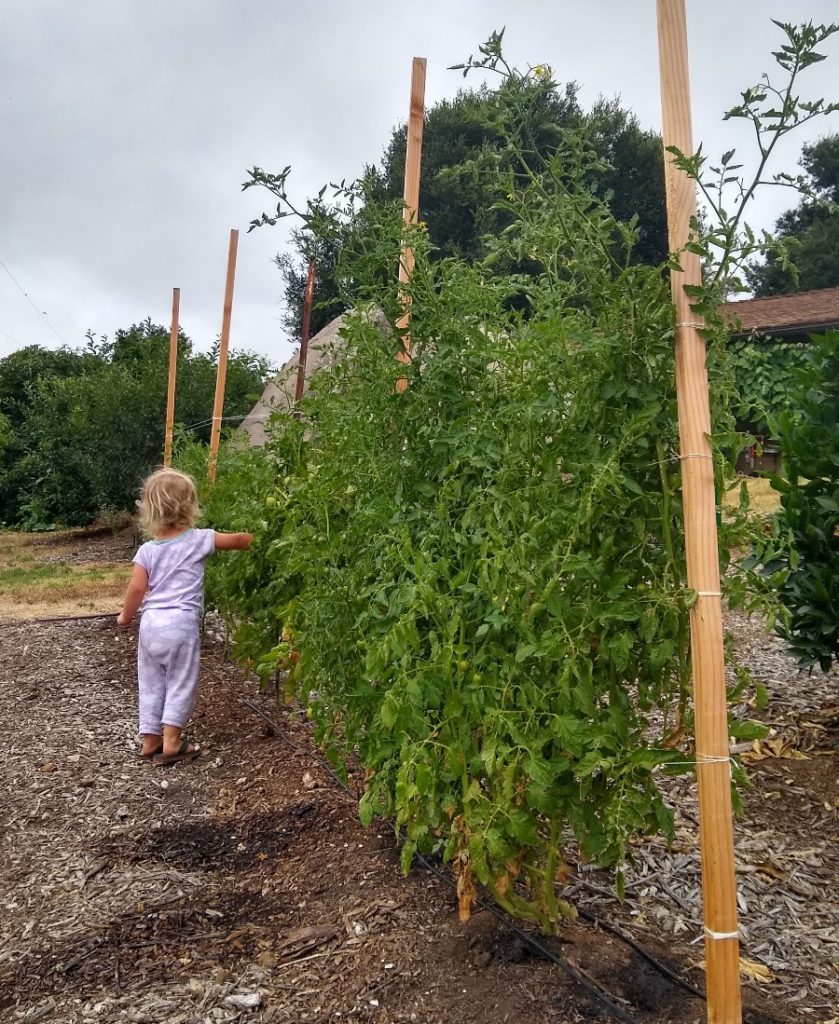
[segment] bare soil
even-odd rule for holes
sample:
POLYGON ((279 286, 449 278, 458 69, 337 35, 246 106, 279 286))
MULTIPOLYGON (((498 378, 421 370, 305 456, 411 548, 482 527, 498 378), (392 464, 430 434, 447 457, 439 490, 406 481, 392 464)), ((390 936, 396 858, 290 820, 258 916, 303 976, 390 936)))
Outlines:
MULTIPOLYGON (((354 801, 320 762, 307 720, 293 708, 281 708, 227 660, 218 637, 205 638, 201 696, 191 731, 205 752, 197 762, 164 770, 136 760, 134 670, 136 635, 105 621, 6 624, 0 635, 0 720, 12 725, 0 749, 0 1020, 25 1024, 134 1021, 185 1024, 246 1021, 288 1024, 303 1022, 599 1024, 627 1018, 642 1024, 692 1024, 706 1019, 703 1003, 614 933, 583 917, 556 940, 541 941, 565 966, 609 993, 621 1019, 555 963, 486 909, 461 926, 449 882, 421 867, 402 877, 392 829, 383 821, 362 829, 354 801)), ((777 716, 777 757, 769 748, 753 751, 755 784, 738 827, 738 865, 745 899, 743 957, 768 969, 772 981, 743 978, 750 1024, 822 1023, 833 1019, 839 923, 836 907, 836 720, 825 691, 812 684, 788 697, 794 673, 787 665, 768 714, 777 716), (785 969, 771 947, 761 954, 766 931, 796 928, 825 933, 801 963, 788 953, 785 969)), ((615 901, 608 876, 578 866, 571 892, 582 913, 625 931, 673 973, 701 989, 702 947, 691 786, 682 779, 676 844, 641 843, 622 907, 615 901)))
POLYGON ((116 533, 107 527, 36 534, 0 532, 0 622, 45 617, 114 611, 118 610, 130 573, 129 561, 135 549, 135 532, 132 527, 116 533))

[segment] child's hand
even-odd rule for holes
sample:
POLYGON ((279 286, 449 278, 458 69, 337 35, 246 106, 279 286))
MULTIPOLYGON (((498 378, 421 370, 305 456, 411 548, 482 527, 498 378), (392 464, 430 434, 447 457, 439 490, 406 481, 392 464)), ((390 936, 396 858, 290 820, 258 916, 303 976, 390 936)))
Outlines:
POLYGON ((131 618, 126 616, 124 612, 122 612, 118 615, 117 620, 117 627, 126 627, 131 623, 131 618))

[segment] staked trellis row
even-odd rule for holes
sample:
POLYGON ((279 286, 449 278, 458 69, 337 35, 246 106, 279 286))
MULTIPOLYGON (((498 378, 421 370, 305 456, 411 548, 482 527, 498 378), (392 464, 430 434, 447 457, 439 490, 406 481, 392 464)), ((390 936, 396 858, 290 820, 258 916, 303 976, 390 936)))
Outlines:
MULTIPOLYGON (((730 767, 724 670, 720 580, 717 544, 709 398, 701 320, 692 310, 685 286, 700 284, 699 256, 685 251, 696 203, 694 184, 670 157, 665 157, 670 251, 678 254, 682 269, 671 271, 672 296, 676 312, 676 377, 684 502, 688 584, 699 596, 691 615, 691 628, 704 911, 708 1012, 709 1024, 741 1024, 738 935, 730 783, 730 767)), ((690 98, 687 64, 687 38, 684 0, 657 0, 664 145, 692 153, 690 98)), ((413 61, 404 194, 404 223, 416 223, 418 215, 426 61, 417 57, 413 61)), ((223 408, 238 232, 231 231, 209 461, 209 480, 215 480, 223 408)), ((179 291, 174 289, 165 462, 170 463, 177 347, 179 291)), ((403 333, 403 348, 398 357, 402 363, 410 362, 410 310, 407 289, 404 294, 404 312, 397 325, 403 333)), ((399 266, 399 282, 409 284, 414 253, 406 241, 399 266)), ((305 372, 307 332, 304 327, 296 397, 299 401, 305 372)), ((307 311, 311 306, 315 266, 310 265, 307 286, 307 311)), ((407 389, 407 377, 397 382, 399 392, 407 389)))

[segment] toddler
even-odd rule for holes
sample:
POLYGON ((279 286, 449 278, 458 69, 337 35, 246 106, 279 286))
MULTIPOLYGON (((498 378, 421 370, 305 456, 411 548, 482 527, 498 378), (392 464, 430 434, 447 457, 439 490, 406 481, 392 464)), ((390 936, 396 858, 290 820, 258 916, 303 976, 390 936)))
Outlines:
POLYGON ((223 533, 193 527, 199 515, 196 487, 191 477, 178 471, 162 468, 151 475, 143 485, 139 507, 143 531, 153 539, 140 546, 133 560, 132 575, 117 624, 127 626, 143 603, 138 648, 139 725, 142 736, 141 758, 152 760, 155 765, 167 765, 196 758, 201 749, 189 743, 183 731, 193 711, 197 694, 200 654, 200 622, 203 606, 204 562, 216 550, 246 550, 253 540, 251 533, 223 533))

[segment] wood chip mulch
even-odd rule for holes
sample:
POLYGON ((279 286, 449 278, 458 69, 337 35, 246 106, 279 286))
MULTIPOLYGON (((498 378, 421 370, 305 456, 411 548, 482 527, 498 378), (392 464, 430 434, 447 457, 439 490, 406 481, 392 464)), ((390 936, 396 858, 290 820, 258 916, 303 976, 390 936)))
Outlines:
MULTIPOLYGON (((362 829, 353 800, 318 762, 306 718, 258 693, 255 683, 224 659, 219 638, 206 638, 200 703, 190 732, 205 750, 199 761, 164 770, 136 760, 134 670, 136 634, 95 621, 6 624, 0 637, 0 719, 8 729, 0 753, 0 1014, 3 1024, 151 1021, 173 1024, 374 1022, 378 1024, 605 1023, 619 1019, 559 967, 485 910, 462 927, 448 883, 420 868, 402 877, 392 831, 384 822, 362 829)), ((800 677, 779 649, 746 622, 743 641, 774 694, 767 714, 775 733, 754 753, 754 785, 737 832, 747 1019, 754 1024, 832 1020, 839 1001, 839 914, 837 910, 836 677, 800 677)), ((676 975, 703 987, 695 802, 691 783, 678 779, 670 795, 679 809, 676 847, 639 843, 623 906, 616 903, 607 874, 580 869, 570 888, 581 910, 625 930, 676 975)), ((609 993, 619 1012, 640 1024, 692 1024, 706 1018, 704 1005, 615 934, 581 918, 548 948, 609 993)))

